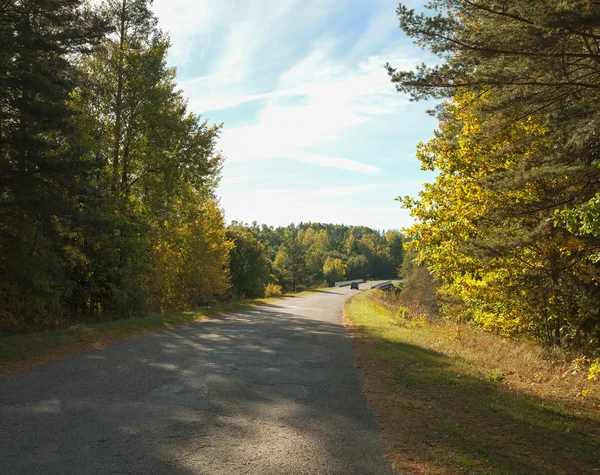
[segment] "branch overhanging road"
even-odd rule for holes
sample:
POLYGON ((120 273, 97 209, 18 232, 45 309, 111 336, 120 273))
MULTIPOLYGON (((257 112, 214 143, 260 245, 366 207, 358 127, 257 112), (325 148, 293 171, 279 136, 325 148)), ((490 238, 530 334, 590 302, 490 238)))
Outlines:
POLYGON ((390 475, 394 473, 384 456, 384 447, 376 420, 368 408, 361 373, 355 366, 355 355, 342 319, 343 303, 357 292, 346 287, 283 300, 276 303, 116 343, 103 349, 68 357, 9 375, 0 376, 0 474, 103 474, 108 473, 233 475, 244 474, 273 475, 327 474, 390 475))

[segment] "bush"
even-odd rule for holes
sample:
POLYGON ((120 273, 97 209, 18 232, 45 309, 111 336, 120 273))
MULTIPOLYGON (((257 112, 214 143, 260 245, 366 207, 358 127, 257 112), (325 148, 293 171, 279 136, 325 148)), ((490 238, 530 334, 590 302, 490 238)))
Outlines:
POLYGON ((424 316, 430 319, 435 318, 439 315, 439 309, 437 301, 437 288, 439 284, 433 277, 425 264, 412 265, 402 285, 402 290, 400 296, 400 303, 407 308, 413 317, 420 316, 424 316))
POLYGON ((265 286, 265 292, 264 290, 265 296, 266 298, 275 297, 279 297, 283 295, 282 288, 280 285, 272 284, 270 283, 265 286))
POLYGON ((597 380, 600 376, 600 358, 597 358, 591 365, 589 369, 589 373, 588 378, 590 380, 597 380))

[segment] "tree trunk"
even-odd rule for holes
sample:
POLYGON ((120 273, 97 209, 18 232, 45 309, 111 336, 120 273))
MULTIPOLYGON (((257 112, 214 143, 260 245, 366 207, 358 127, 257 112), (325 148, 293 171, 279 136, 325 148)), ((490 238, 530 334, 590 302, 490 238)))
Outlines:
POLYGON ((123 86, 124 88, 124 60, 126 36, 126 18, 127 0, 122 0, 120 23, 120 32, 118 56, 117 89, 115 112, 114 142, 113 159, 113 181, 112 185, 115 202, 118 200, 119 192, 119 179, 120 153, 122 130, 123 86))

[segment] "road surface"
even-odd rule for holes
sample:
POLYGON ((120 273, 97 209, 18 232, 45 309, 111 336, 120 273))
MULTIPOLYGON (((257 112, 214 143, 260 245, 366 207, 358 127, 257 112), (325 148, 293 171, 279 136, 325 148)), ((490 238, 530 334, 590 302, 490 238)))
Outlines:
POLYGON ((394 475, 383 455, 384 449, 377 422, 367 406, 361 373, 355 366, 355 355, 342 321, 343 303, 357 292, 346 287, 284 300, 269 305, 120 342, 103 349, 76 355, 9 375, 0 376, 0 474, 126 474, 289 475, 316 474, 394 475))

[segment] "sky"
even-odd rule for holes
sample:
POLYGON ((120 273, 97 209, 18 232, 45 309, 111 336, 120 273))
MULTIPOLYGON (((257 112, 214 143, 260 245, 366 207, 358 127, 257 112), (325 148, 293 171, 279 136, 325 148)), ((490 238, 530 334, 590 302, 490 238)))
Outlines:
MULTIPOLYGON (((154 8, 161 28, 169 34, 173 45, 169 57, 170 64, 177 67, 179 85, 189 100, 189 109, 213 123, 224 123, 218 146, 225 158, 221 183, 217 191, 227 221, 256 222, 277 226, 303 222, 320 222, 367 226, 377 229, 399 229, 410 225, 412 219, 394 198, 398 196, 416 195, 424 182, 432 179, 431 174, 421 171, 415 152, 417 144, 432 137, 437 122, 425 112, 432 104, 410 102, 406 96, 397 92, 384 67, 387 61, 397 68, 408 69, 432 58, 414 44, 399 30, 396 12, 398 0, 154 0, 154 8)), ((419 7, 424 1, 413 0, 414 7, 419 7)))

